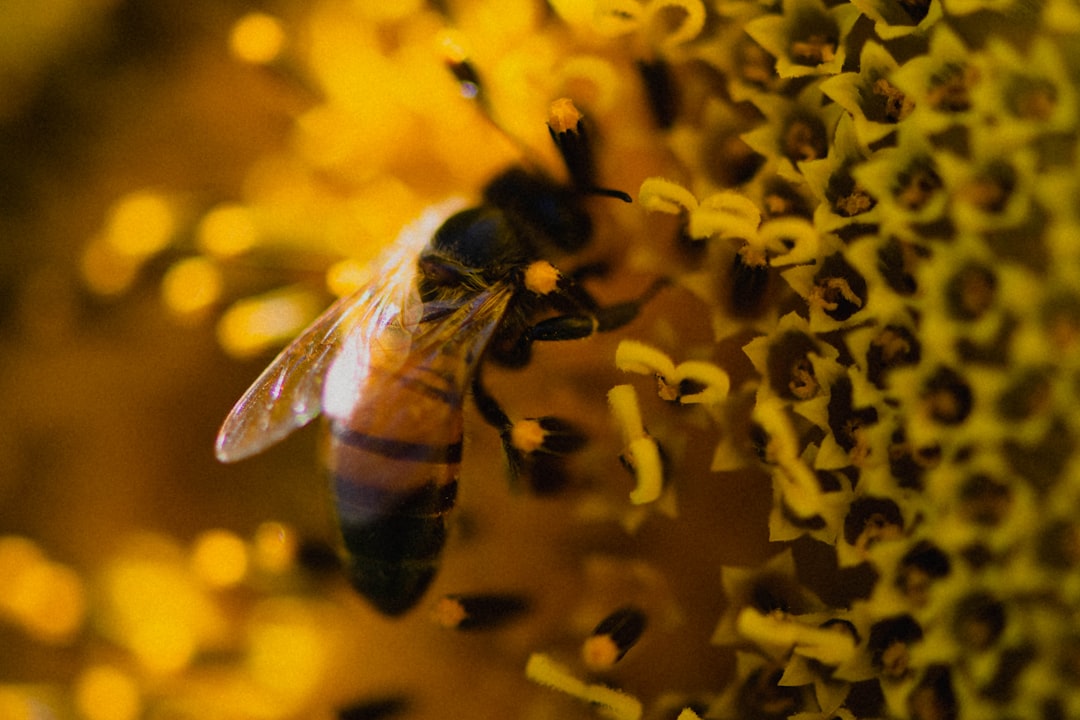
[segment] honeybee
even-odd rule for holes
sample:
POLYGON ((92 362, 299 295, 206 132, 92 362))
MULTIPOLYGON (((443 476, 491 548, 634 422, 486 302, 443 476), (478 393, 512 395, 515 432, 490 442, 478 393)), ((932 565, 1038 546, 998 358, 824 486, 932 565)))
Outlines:
POLYGON ((369 283, 333 305, 278 355, 231 410, 217 437, 216 454, 221 461, 234 462, 262 451, 322 414, 328 429, 324 458, 335 497, 349 581, 384 614, 397 615, 414 607, 435 575, 446 533, 444 519, 455 503, 462 451, 464 401, 470 389, 483 418, 499 430, 509 454, 573 448, 576 440, 565 424, 551 417, 538 420, 539 444, 523 448, 509 418, 480 382, 480 364, 488 359, 510 366, 527 363, 532 342, 579 338, 629 323, 655 287, 631 302, 601 308, 582 287, 539 256, 553 246, 574 251, 591 236, 591 221, 582 204, 591 189, 559 184, 539 173, 512 167, 486 186, 483 203, 446 216, 446 208, 430 213, 407 230, 376 265, 369 283), (537 310, 544 306, 559 314, 533 323, 537 310))

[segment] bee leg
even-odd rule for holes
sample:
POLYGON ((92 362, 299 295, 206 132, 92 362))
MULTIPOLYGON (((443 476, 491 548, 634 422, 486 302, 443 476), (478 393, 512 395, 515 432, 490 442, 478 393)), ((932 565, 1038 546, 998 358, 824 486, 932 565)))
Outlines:
POLYGON ((575 283, 579 283, 583 280, 594 277, 603 277, 609 274, 610 268, 607 262, 600 260, 581 265, 568 272, 569 278, 575 283))
POLYGON ((599 306, 581 286, 574 285, 559 291, 581 309, 576 313, 561 315, 543 320, 528 328, 526 334, 530 341, 554 341, 584 338, 597 332, 606 332, 617 329, 631 322, 638 314, 642 306, 647 302, 663 287, 668 284, 669 280, 663 278, 656 280, 638 299, 607 306, 599 306))
POLYGON ((497 401, 484 386, 482 379, 482 364, 477 369, 472 382, 472 391, 474 402, 483 419, 503 436, 509 431, 513 424, 497 401))
POLYGON ((586 443, 586 436, 578 427, 568 421, 552 416, 528 418, 513 422, 484 385, 479 369, 471 383, 475 403, 485 421, 499 431, 507 461, 508 474, 512 486, 518 487, 522 477, 526 477, 535 492, 551 492, 565 484, 567 479, 558 460, 564 455, 580 449, 586 443))

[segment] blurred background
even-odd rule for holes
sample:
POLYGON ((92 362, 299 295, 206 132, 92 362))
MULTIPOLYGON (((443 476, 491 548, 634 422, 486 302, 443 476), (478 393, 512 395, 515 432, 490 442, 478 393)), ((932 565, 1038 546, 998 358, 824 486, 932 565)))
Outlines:
MULTIPOLYGON (((457 92, 444 68, 408 48, 445 21, 427 5, 404 3, 392 11, 364 3, 254 3, 231 0, 49 0, 0 7, 0 513, 0 716, 7 718, 294 718, 373 717, 585 717, 588 707, 524 680, 527 654, 542 649, 573 660, 581 639, 605 613, 629 601, 650 612, 650 663, 627 661, 605 680, 655 700, 671 688, 688 694, 718 685, 730 671, 730 656, 706 644, 721 607, 718 566, 763 559, 769 499, 767 483, 687 488, 680 505, 699 509, 683 522, 639 518, 633 534, 605 500, 625 498, 634 481, 617 463, 620 441, 607 416, 603 395, 621 379, 610 367, 617 338, 598 338, 582 353, 542 347, 533 368, 491 375, 491 386, 519 415, 563 414, 584 424, 593 441, 572 468, 569 491, 541 497, 514 495, 504 481, 497 438, 471 411, 461 497, 453 536, 430 600, 450 592, 515 591, 529 596, 533 610, 525 621, 495 633, 468 635, 439 628, 425 607, 396 622, 377 616, 338 579, 324 549, 337 532, 316 460, 314 427, 242 465, 222 466, 212 457, 214 434, 227 411, 282 343, 332 300, 357 269, 428 203, 460 192, 473 196, 495 169, 514 160, 515 150, 471 107, 460 120, 437 105, 457 92), (397 86, 409 86, 410 70, 448 78, 443 86, 413 88, 432 107, 420 114, 397 86), (328 98, 380 99, 333 104, 328 98)), ((658 298, 636 326, 635 337, 673 337, 664 317, 694 317, 695 306, 675 292, 658 298)), ((500 10, 510 46, 543 20, 535 3, 514 3, 500 10)), ((707 469, 712 449, 699 422, 690 423, 682 441, 686 466, 707 469)), ((665 160, 636 152, 613 180, 630 191, 665 160)), ((505 121, 536 148, 547 148, 545 129, 530 105, 505 121)), ((598 283, 602 299, 622 299, 648 278, 642 273, 598 283)), ((624 230, 637 216, 609 207, 606 222, 624 230)), ((711 329, 690 323, 682 337, 707 343, 711 329)), ((649 411, 673 426, 684 419, 659 403, 649 411)), ((633 130, 610 147, 641 140, 633 130)))
MULTIPOLYGON (((185 320, 170 312, 161 292, 161 276, 180 249, 127 277, 115 277, 115 289, 95 284, 86 247, 108 222, 110 210, 124 196, 190 192, 212 198, 234 197, 254 155, 281 142, 289 122, 286 107, 243 66, 229 59, 227 41, 228 27, 244 9, 244 3, 57 3, 7 10, 3 25, 3 234, 4 424, 3 523, 10 531, 49 537, 57 553, 84 562, 99 555, 118 525, 136 522, 183 534, 236 517, 239 505, 226 508, 209 497, 220 492, 254 502, 267 495, 240 489, 230 471, 215 464, 209 449, 216 421, 259 362, 240 367, 221 352, 208 317, 185 320)), ((270 511, 266 505, 248 515, 248 523, 270 511)), ((136 242, 153 231, 136 229, 136 242)))

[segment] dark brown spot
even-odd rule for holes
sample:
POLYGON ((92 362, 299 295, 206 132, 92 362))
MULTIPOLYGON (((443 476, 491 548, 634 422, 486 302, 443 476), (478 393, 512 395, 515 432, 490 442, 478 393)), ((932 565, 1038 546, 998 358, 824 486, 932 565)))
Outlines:
POLYGON ((980 473, 971 476, 962 485, 959 492, 962 515, 975 524, 986 526, 997 526, 1004 520, 1012 506, 1013 495, 1008 486, 985 474, 980 473))
POLYGON ((951 277, 946 287, 946 295, 947 307, 952 316, 960 320, 975 320, 982 316, 993 304, 997 287, 996 276, 991 268, 977 263, 971 263, 964 267, 951 277))
POLYGON ((936 193, 942 189, 944 183, 933 166, 932 160, 925 158, 919 158, 910 164, 907 169, 897 178, 897 184, 894 190, 894 195, 898 203, 904 208, 910 211, 918 211, 927 205, 936 193))
POLYGON ((995 644, 1005 629, 1007 618, 1005 605, 986 592, 976 592, 962 599, 954 608, 953 627, 957 640, 961 646, 970 648, 978 652, 988 649, 995 644))
POLYGON ((914 102, 904 93, 885 78, 877 78, 870 87, 870 96, 864 111, 868 119, 878 122, 890 123, 894 124, 906 118, 914 108, 914 102))
POLYGON ((936 75, 931 78, 927 96, 930 106, 936 110, 943 112, 955 113, 967 111, 971 108, 970 90, 978 80, 978 71, 972 66, 963 63, 953 62, 945 65, 936 75))
POLYGON ((828 151, 828 143, 829 139, 822 121, 816 116, 799 114, 789 118, 784 127, 781 139, 783 155, 794 162, 813 160, 825 157, 828 151))
POLYGON ((766 362, 768 375, 770 384, 779 395, 788 399, 805 400, 816 396, 820 389, 809 355, 818 352, 817 344, 808 336, 801 332, 791 331, 782 336, 770 347, 766 362))
POLYGON ((921 345, 913 332, 904 326, 887 325, 873 339, 867 352, 867 379, 878 388, 884 388, 887 374, 892 370, 899 367, 916 364, 921 357, 921 345))
POLYGON ((946 425, 958 425, 968 418, 973 408, 974 397, 970 386, 959 374, 949 368, 941 367, 924 383, 922 399, 926 406, 929 414, 936 421, 946 425))

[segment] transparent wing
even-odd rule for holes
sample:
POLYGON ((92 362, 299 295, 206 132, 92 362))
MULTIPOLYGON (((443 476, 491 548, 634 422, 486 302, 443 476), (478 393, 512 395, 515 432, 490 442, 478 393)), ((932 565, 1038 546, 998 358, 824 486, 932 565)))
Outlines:
POLYGON ((374 265, 373 280, 353 294, 337 301, 277 356, 239 400, 224 421, 216 439, 216 455, 222 462, 234 462, 259 453, 321 414, 324 379, 331 365, 346 344, 363 345, 392 325, 407 328, 416 324, 423 306, 415 291, 416 261, 425 244, 444 219, 463 204, 458 200, 435 207, 402 232, 401 236, 374 265))
POLYGON ((403 322, 393 318, 370 334, 356 333, 347 338, 328 370, 323 387, 322 406, 324 414, 332 420, 354 427, 376 426, 381 434, 399 439, 411 436, 422 427, 433 428, 440 424, 432 418, 445 412, 458 414, 470 379, 492 334, 499 324, 515 291, 514 285, 504 281, 485 286, 474 286, 442 299, 424 304, 422 318, 403 322), (416 392, 425 399, 401 412, 416 392), (417 412, 431 414, 421 420, 417 412))

